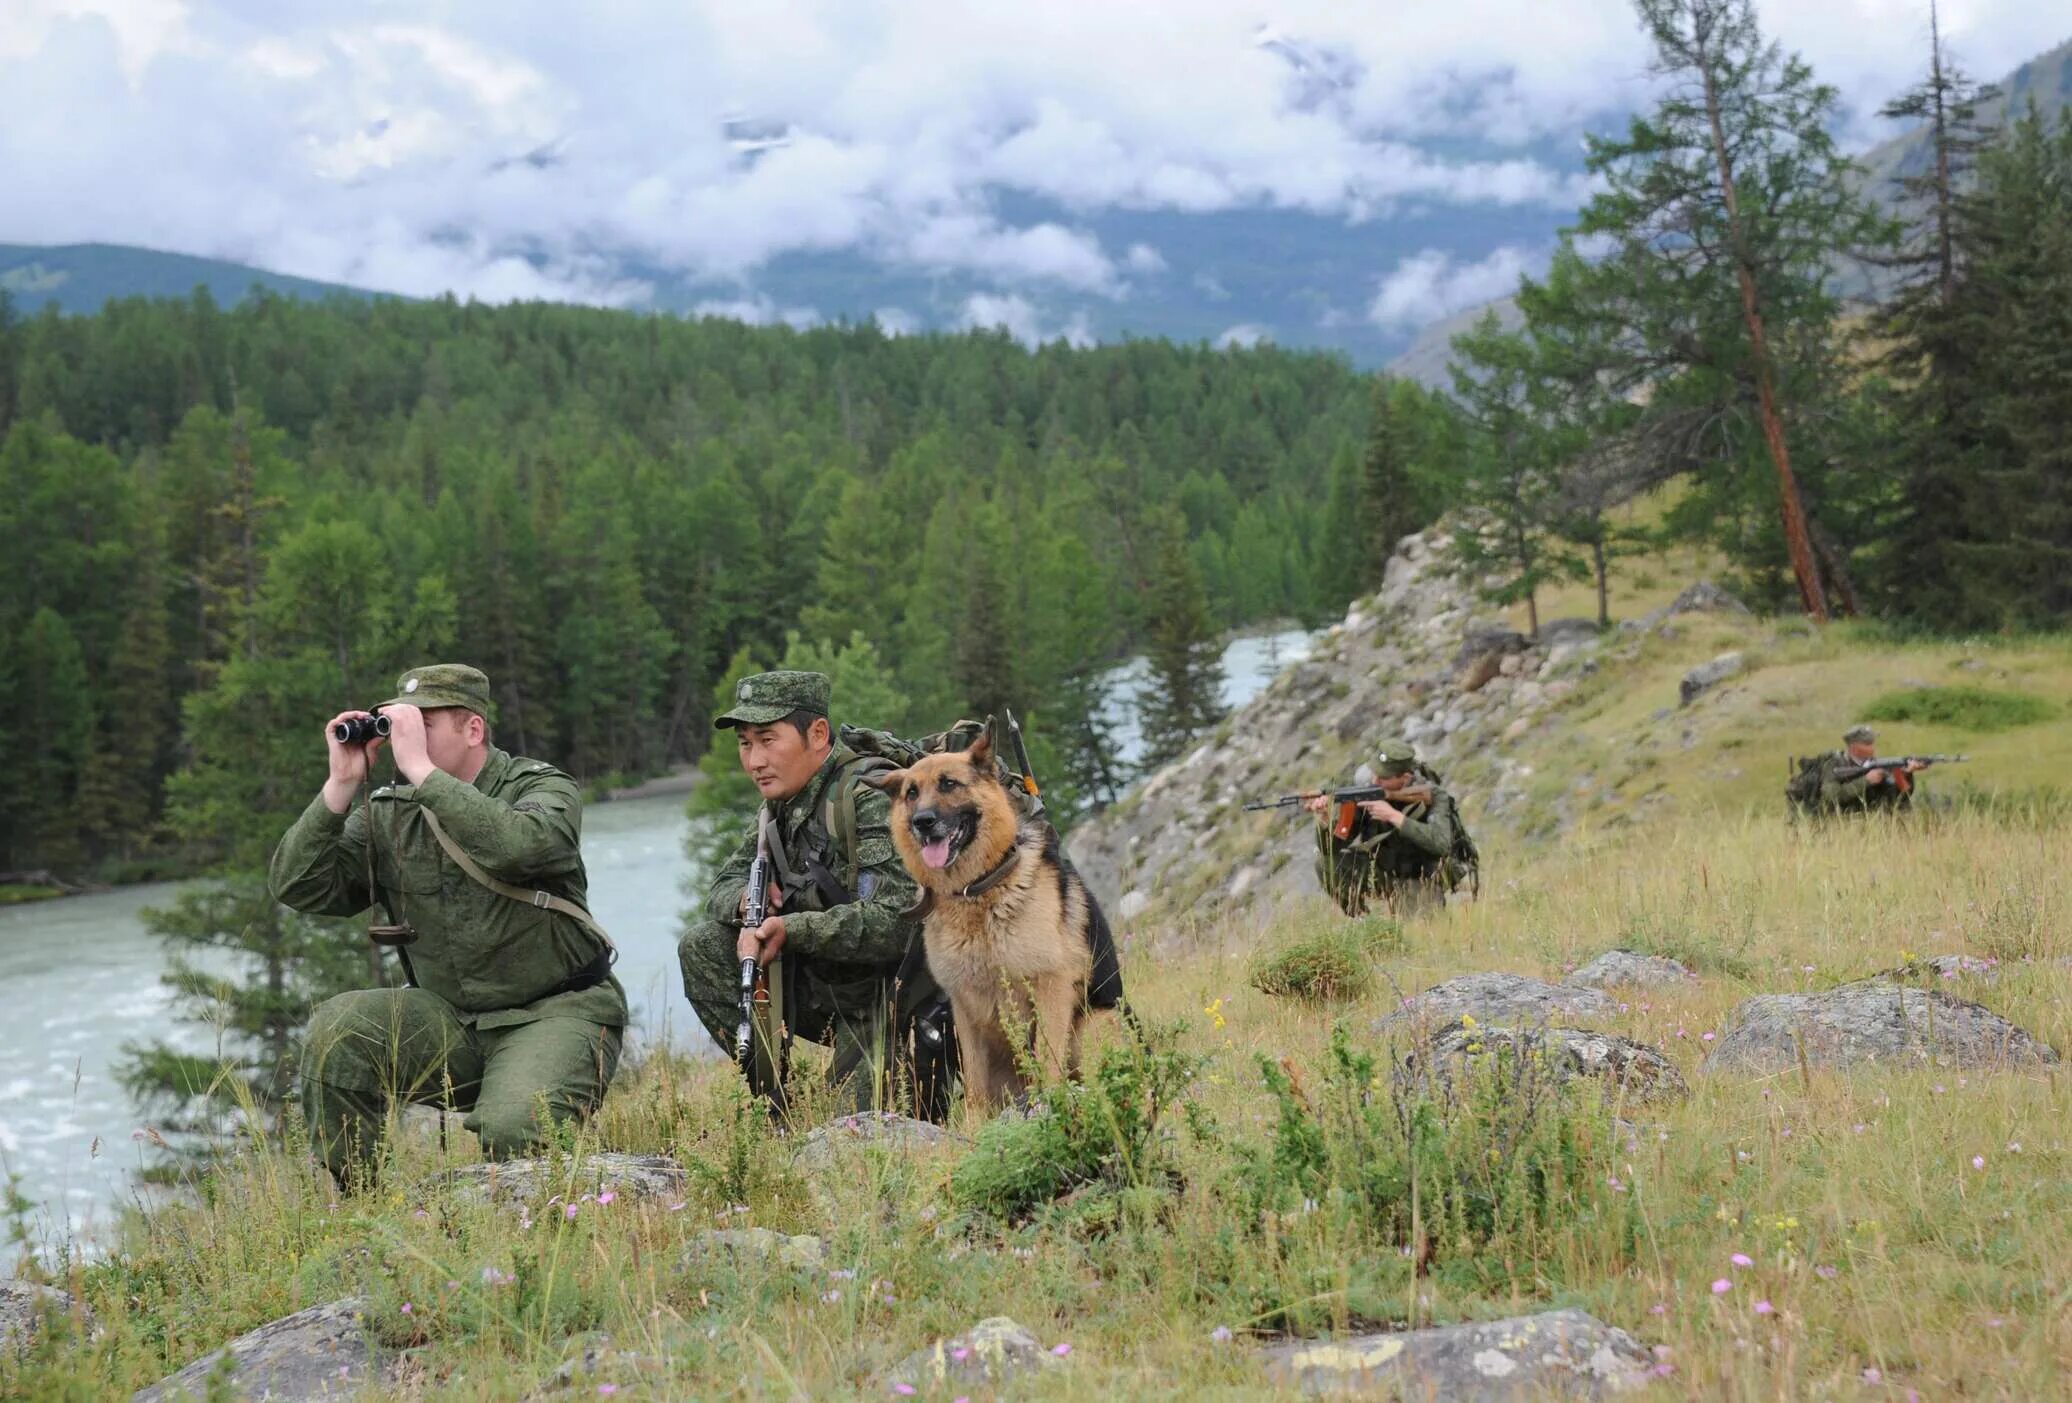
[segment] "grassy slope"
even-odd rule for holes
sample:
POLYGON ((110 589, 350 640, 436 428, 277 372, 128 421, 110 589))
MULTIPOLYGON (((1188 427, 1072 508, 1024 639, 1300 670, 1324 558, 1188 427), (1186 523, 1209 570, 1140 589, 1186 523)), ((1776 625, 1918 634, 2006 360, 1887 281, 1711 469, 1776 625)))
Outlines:
MULTIPOLYGON (((621 1082, 593 1133, 612 1148, 671 1150, 699 1176, 683 1208, 581 1205, 575 1222, 545 1208, 534 1225, 409 1190, 336 1203, 290 1161, 252 1155, 217 1180, 213 1201, 135 1226, 123 1267, 67 1272, 108 1328, 93 1346, 53 1340, 0 1388, 85 1398, 147 1382, 256 1323, 352 1289, 372 1295, 374 1325, 393 1343, 417 1343, 423 1377, 451 1397, 513 1397, 551 1373, 576 1332, 600 1327, 645 1358, 608 1366, 621 1396, 889 1396, 872 1375, 937 1336, 1000 1313, 1073 1348, 1069 1364, 1019 1396, 1238 1397, 1261 1391, 1253 1334, 1264 1293, 1320 1325, 1354 1315, 1443 1321, 1572 1302, 1668 1351, 1667 1397, 2050 1397, 2072 1358, 2072 1097, 2061 1074, 1875 1070, 1755 1081, 1700 1072, 1707 1036, 1751 993, 1824 987, 1923 955, 1962 950, 2006 961, 1997 983, 1960 988, 2064 1051, 2072 1041, 2072 905, 2061 880, 2072 845, 2063 817, 1965 813, 1938 824, 1842 826, 1816 835, 1787 830, 1775 817, 1782 753, 1815 747, 1882 690, 1954 677, 2072 700, 2072 649, 2062 640, 1972 648, 1880 646, 1847 629, 1774 641, 1766 624, 1705 619, 1598 675, 1520 751, 1579 812, 1564 839, 1495 852, 1483 898, 1413 927, 1384 972, 1406 991, 1463 971, 1503 969, 1549 976, 1620 943, 1674 954, 1702 972, 1700 983, 1628 1002, 1605 1026, 1662 1046, 1694 1085, 1689 1102, 1643 1117, 1639 1138, 1595 1151, 1605 1183, 1580 1183, 1562 1231, 1514 1254, 1445 1260, 1424 1280, 1371 1240, 1289 1228, 1267 1253, 1233 1204, 1242 1148, 1270 1131, 1259 1056, 1314 1069, 1335 1019, 1365 1033, 1395 997, 1316 1007, 1258 994, 1246 982, 1255 953, 1336 920, 1317 903, 1278 917, 1137 933, 1132 990, 1148 1016, 1184 1021, 1186 1045, 1210 1058, 1196 1089, 1223 1129, 1176 1142, 1187 1191, 1101 1237, 1050 1224, 958 1227, 946 1189, 955 1151, 830 1177, 833 1212, 819 1209, 784 1148, 735 1118, 727 1069, 654 1060, 621 1082), (721 1221, 824 1233, 844 1277, 677 1267, 689 1235, 721 1221), (1731 645, 1760 648, 1762 664, 1733 691, 1656 722, 1688 663, 1731 645), (1618 820, 1662 782, 1676 790, 1645 827, 1618 820), (1386 1312, 1353 1289, 1361 1274, 1398 1283, 1386 1312), (1573 793, 1590 771, 1607 799, 1573 793)), ((2072 742, 2062 721, 1983 737, 1890 727, 1904 747, 1969 749, 1976 784, 2021 788, 2050 783, 2072 742)), ((418 1141, 413 1170, 438 1157, 418 1141)))

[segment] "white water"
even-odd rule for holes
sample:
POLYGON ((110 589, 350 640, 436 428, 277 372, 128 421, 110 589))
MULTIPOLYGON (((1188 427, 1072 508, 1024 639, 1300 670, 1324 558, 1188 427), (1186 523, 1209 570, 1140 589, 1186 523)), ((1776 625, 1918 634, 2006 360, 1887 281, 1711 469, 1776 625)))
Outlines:
MULTIPOLYGON (((147 1147, 131 1137, 148 1122, 131 1107, 112 1073, 124 1044, 170 1040, 199 1052, 212 1047, 211 1030, 173 1022, 163 984, 164 950, 141 923, 140 910, 170 901, 174 887, 161 884, 0 909, 0 1169, 16 1177, 19 1192, 37 1205, 31 1220, 37 1241, 98 1237, 110 1225, 117 1205, 132 1196, 129 1172, 147 1161, 147 1147)), ((675 948, 680 914, 693 898, 681 796, 660 796, 591 806, 586 810, 583 843, 592 909, 621 949, 617 972, 632 1003, 636 1041, 660 1038, 694 1050, 710 1046, 682 998, 675 948)), ((1308 655, 1309 636, 1293 632, 1236 638, 1225 651, 1223 701, 1234 708, 1252 699, 1281 668, 1308 655)), ((1109 711, 1123 762, 1133 765, 1142 752, 1134 698, 1149 672, 1139 658, 1112 672, 1109 711)))

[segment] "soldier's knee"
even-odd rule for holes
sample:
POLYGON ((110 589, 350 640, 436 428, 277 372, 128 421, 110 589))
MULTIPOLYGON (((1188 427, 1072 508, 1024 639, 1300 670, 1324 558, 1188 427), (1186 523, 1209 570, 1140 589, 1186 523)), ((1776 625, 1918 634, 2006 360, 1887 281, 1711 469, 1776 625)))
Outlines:
MULTIPOLYGON (((365 1060, 364 1053, 356 1049, 356 1044, 372 1041, 381 1026, 385 991, 363 990, 339 994, 316 1006, 305 1028, 299 1068, 303 1081, 338 1081, 339 1077, 325 1075, 337 1059, 341 1070, 345 1064, 356 1065, 365 1060)), ((356 1075, 345 1078, 350 1085, 362 1079, 356 1075)))
POLYGON ((556 1119, 538 1102, 503 1101, 493 1104, 479 1105, 468 1119, 477 1134, 486 1159, 499 1160, 522 1155, 536 1147, 542 1138, 542 1114, 550 1121, 556 1119))

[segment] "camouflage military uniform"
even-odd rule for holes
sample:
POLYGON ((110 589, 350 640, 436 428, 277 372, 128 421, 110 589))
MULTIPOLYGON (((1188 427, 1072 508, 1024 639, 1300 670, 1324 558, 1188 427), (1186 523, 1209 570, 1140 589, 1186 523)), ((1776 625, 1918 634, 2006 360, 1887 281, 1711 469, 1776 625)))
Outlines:
POLYGON ((1338 839, 1327 822, 1316 825, 1318 881, 1347 915, 1359 916, 1376 898, 1397 916, 1414 916, 1443 906, 1445 896, 1459 876, 1450 863, 1462 832, 1455 799, 1440 786, 1435 775, 1417 764, 1413 749, 1404 741, 1383 742, 1375 769, 1384 776, 1411 774, 1433 793, 1428 804, 1397 804, 1407 816, 1400 828, 1360 813, 1348 838, 1338 839))
MULTIPOLYGON (((1888 773, 1884 784, 1870 784, 1867 774, 1848 779, 1837 778, 1837 770, 1863 763, 1847 750, 1826 752, 1807 763, 1811 772, 1786 791, 1809 797, 1810 803, 1794 800, 1817 814, 1836 815, 1910 812, 1919 784, 1918 776, 1888 773)), ((1843 735, 1846 744, 1875 745, 1875 732, 1867 725, 1856 725, 1843 735)))
MULTIPOLYGON (((773 876, 782 891, 786 936, 777 968, 789 1034, 833 1045, 829 1083, 844 1087, 848 1106, 859 1110, 890 1105, 937 1119, 946 1111, 946 1084, 929 1078, 917 1092, 911 1079, 912 1019, 938 999, 938 992, 926 968, 918 921, 901 915, 918 895, 891 842, 889 797, 859 778, 873 763, 838 743, 803 790, 785 801, 765 805, 773 820, 773 876), (844 791, 853 797, 853 841, 843 830, 844 791)), ((715 875, 678 946, 686 994, 705 1028, 731 1057, 740 1018, 737 942, 747 874, 757 848, 753 825, 715 875)), ((778 672, 745 679, 736 708, 716 720, 720 727, 769 724, 800 710, 826 715, 830 683, 822 674, 778 672)), ((750 1076, 754 1088, 781 1106, 781 1089, 767 1084, 767 1060, 758 1056, 750 1076)))
MULTIPOLYGON (((314 914, 345 916, 364 910, 375 900, 417 934, 404 951, 412 986, 350 992, 319 1005, 310 1022, 300 1065, 304 1110, 317 1151, 338 1178, 364 1170, 390 1107, 399 1100, 460 1108, 492 1159, 522 1153, 540 1140, 542 1112, 550 1123, 585 1115, 600 1101, 616 1067, 628 1011, 604 941, 568 916, 485 889, 446 854, 431 833, 426 814, 435 815, 449 838, 485 872, 499 880, 583 906, 588 882, 580 851, 581 800, 573 779, 551 766, 493 748, 471 785, 439 770, 419 785, 382 785, 348 815, 334 814, 319 796, 288 831, 271 860, 270 888, 283 905, 314 914), (373 889, 368 883, 371 822, 373 889)), ((486 715, 488 682, 475 668, 441 665, 405 673, 397 700, 428 708, 457 706, 486 715)))

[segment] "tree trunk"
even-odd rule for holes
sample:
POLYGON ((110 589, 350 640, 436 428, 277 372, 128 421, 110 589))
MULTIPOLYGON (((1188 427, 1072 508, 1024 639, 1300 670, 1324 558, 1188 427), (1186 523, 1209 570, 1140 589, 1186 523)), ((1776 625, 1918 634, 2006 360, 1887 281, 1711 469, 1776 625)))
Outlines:
POLYGON ((1940 43, 1938 6, 1931 2, 1931 79, 1937 186, 1936 224, 1938 244, 1938 287, 1941 306, 1948 308, 1954 300, 1955 284, 1952 220, 1953 210, 1945 82, 1940 43))
POLYGON ((1794 474, 1778 408, 1755 267, 1739 211, 1732 163, 1726 140, 1708 36, 1699 35, 1701 73, 1713 147, 1748 333, 1764 437, 1778 477, 1784 535, 1806 613, 1818 622, 1829 622, 1830 614, 1808 532, 1800 491, 1794 474))
POLYGON ((1610 620, 1608 608, 1608 560, 1604 542, 1601 533, 1591 544, 1598 599, 1598 622, 1600 629, 1609 628, 1610 620))

